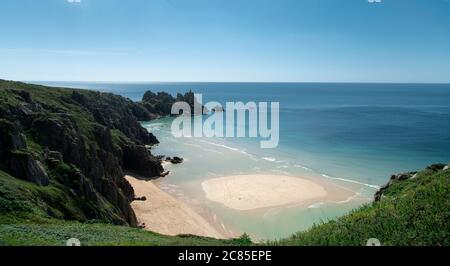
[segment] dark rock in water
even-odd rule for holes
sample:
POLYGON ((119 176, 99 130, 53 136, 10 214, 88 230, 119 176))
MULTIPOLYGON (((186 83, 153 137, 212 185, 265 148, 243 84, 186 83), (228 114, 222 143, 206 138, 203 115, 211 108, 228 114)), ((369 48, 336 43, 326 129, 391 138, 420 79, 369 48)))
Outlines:
POLYGON ((176 157, 176 156, 170 161, 174 164, 179 164, 183 162, 183 159, 179 157, 176 157))
POLYGON ((162 172, 160 175, 160 177, 165 177, 170 174, 170 171, 164 171, 166 172, 162 172))
POLYGON ((173 156, 172 163, 176 164, 181 163, 183 162, 183 158, 177 157, 175 156, 174 158, 173 156))
POLYGON ((165 160, 165 161, 175 164, 179 164, 183 162, 183 159, 179 157, 176 156, 172 158, 171 157, 167 157, 165 160))
POLYGON ((140 197, 138 197, 134 198, 134 201, 145 201, 148 199, 144 196, 140 197))

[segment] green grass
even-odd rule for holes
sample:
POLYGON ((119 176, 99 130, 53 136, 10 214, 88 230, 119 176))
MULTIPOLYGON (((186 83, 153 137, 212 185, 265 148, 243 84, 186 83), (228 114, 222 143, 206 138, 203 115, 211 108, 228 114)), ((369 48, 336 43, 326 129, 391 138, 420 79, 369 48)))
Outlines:
POLYGON ((177 246, 175 245, 191 246, 204 245, 202 246, 223 245, 235 245, 240 244, 236 241, 226 241, 209 238, 192 236, 180 236, 176 237, 166 236, 146 231, 139 229, 122 226, 115 226, 107 224, 91 224, 72 222, 56 222, 44 224, 7 224, 0 225, 0 245, 19 246, 56 246, 65 245, 67 240, 71 238, 78 238, 84 246, 177 246))
POLYGON ((378 238, 383 245, 394 246, 403 245, 414 246, 439 245, 446 246, 450 245, 450 170, 436 172, 426 170, 419 173, 416 178, 394 183, 387 191, 384 198, 380 201, 360 208, 350 214, 330 222, 315 226, 311 229, 297 234, 288 239, 267 243, 271 245, 291 245, 338 246, 347 245, 358 246, 365 245, 369 238, 378 238))
POLYGON ((76 203, 71 196, 69 192, 63 190, 65 188, 54 182, 48 186, 40 186, 24 181, 15 178, 1 171, 0 172, 0 223, 9 222, 13 222, 13 217, 20 221, 41 222, 51 218, 66 219, 82 219, 85 217, 79 217, 80 213, 76 203))

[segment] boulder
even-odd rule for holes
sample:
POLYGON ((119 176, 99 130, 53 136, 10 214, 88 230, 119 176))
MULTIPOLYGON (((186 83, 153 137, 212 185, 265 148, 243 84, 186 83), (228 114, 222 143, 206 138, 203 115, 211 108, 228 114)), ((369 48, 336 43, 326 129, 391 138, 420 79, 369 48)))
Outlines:
POLYGON ((434 164, 427 167, 427 170, 437 171, 442 170, 444 169, 446 165, 442 163, 436 163, 438 164, 434 164))
POLYGON ((165 171, 161 173, 160 176, 161 177, 165 177, 170 174, 170 171, 165 171))
POLYGON ((135 196, 134 201, 145 201, 148 199, 144 196, 140 197, 136 197, 135 196))
POLYGON ((443 169, 443 170, 447 170, 450 169, 450 163, 446 165, 443 169))
POLYGON ((166 157, 165 161, 168 162, 172 163, 173 164, 179 164, 183 162, 183 158, 181 158, 176 156, 172 158, 170 157, 166 157))
POLYGON ((63 162, 63 157, 61 153, 57 151, 51 151, 47 148, 45 148, 44 151, 44 159, 48 166, 52 169, 56 168, 59 164, 63 162))
POLYGON ((176 156, 170 161, 174 164, 179 164, 183 162, 183 159, 179 157, 176 156))

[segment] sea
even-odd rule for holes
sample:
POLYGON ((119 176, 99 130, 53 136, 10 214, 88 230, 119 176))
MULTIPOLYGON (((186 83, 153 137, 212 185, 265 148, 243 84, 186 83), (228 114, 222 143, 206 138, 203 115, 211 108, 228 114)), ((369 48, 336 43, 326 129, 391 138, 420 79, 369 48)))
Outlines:
POLYGON ((164 190, 209 215, 224 230, 238 236, 245 232, 258 241, 284 238, 315 225, 346 214, 363 205, 370 204, 377 189, 386 183, 392 174, 420 170, 433 163, 450 163, 450 84, 329 83, 220 83, 192 82, 160 83, 54 82, 36 81, 32 83, 50 86, 89 89, 118 94, 138 102, 147 90, 155 92, 164 91, 174 95, 191 91, 202 94, 202 102, 214 101, 224 104, 228 102, 279 102, 279 146, 273 149, 260 149, 260 139, 247 137, 241 138, 209 138, 205 137, 175 138, 171 131, 172 118, 164 118, 147 122, 143 121, 142 125, 155 135, 162 142, 151 151, 156 155, 177 156, 184 158, 183 164, 165 166, 172 173, 159 183, 164 190), (354 192, 352 197, 338 202, 316 202, 307 206, 286 206, 253 212, 232 210, 220 204, 206 200, 201 185, 202 181, 222 176, 267 173, 325 179, 354 192))

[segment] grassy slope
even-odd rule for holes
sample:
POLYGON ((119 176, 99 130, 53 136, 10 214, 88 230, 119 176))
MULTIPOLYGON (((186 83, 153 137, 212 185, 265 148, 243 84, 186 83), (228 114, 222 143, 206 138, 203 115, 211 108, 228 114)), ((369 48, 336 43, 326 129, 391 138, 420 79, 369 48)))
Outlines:
POLYGON ((365 245, 369 238, 378 238, 383 245, 450 245, 450 170, 435 172, 429 169, 419 173, 416 178, 394 183, 387 191, 384 198, 380 201, 361 208, 344 217, 315 227, 305 232, 298 233, 291 238, 271 243, 277 245, 365 245))

